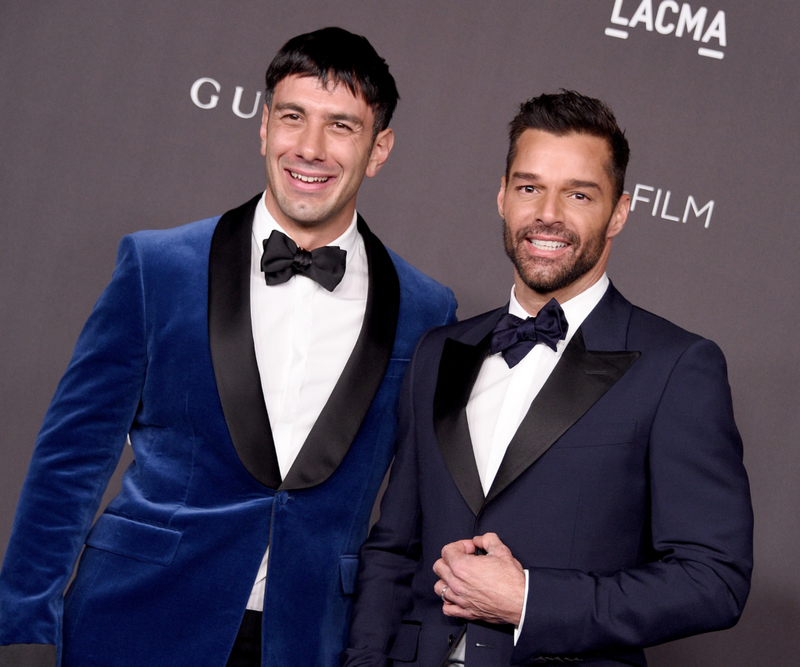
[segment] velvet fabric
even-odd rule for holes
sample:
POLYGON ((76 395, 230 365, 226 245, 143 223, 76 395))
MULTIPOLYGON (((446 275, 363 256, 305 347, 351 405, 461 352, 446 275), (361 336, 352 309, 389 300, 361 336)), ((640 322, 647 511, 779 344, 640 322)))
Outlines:
POLYGON ((752 514, 747 477, 742 462, 742 443, 734 422, 724 357, 717 346, 634 306, 611 287, 577 331, 511 441, 489 492, 483 496, 464 410, 495 325, 507 308, 430 332, 423 338, 408 371, 401 399, 398 450, 379 520, 364 546, 346 666, 439 666, 467 628, 466 667, 501 667, 532 664, 645 665, 644 647, 701 632, 726 628, 737 622, 748 594, 752 562, 752 514), (530 574, 526 616, 515 646, 512 626, 463 621, 443 615, 432 567, 445 544, 489 532, 495 532, 530 574))
POLYGON ((274 450, 254 357, 231 358, 231 350, 253 348, 249 317, 250 224, 258 197, 228 214, 170 230, 138 232, 122 239, 113 278, 94 308, 43 423, 21 496, 0 579, 0 660, 34 644, 58 647, 44 664, 69 666, 226 665, 262 556, 271 545, 263 625, 263 666, 335 666, 345 641, 358 561, 373 501, 394 452, 397 394, 415 343, 427 328, 454 320, 454 295, 385 249, 360 219, 370 266, 368 309, 358 345, 323 414, 325 428, 314 429, 286 480, 274 475, 274 450), (135 460, 123 476, 122 490, 93 525, 99 502, 129 434, 135 460), (85 543, 75 579, 64 599, 63 591, 85 543), (386 320, 398 323, 387 333, 386 320))

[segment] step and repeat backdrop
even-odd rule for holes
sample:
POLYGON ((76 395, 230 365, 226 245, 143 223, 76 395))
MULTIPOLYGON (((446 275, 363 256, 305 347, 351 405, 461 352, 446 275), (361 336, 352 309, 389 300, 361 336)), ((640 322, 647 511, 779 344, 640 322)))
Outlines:
POLYGON ((265 69, 277 49, 291 36, 333 24, 365 35, 389 63, 402 96, 395 118, 396 146, 382 172, 362 186, 358 209, 387 245, 456 292, 461 319, 505 302, 513 278, 503 250, 496 200, 507 146, 506 127, 520 102, 539 93, 571 88, 608 101, 630 140, 632 155, 626 186, 633 200, 628 226, 615 241, 608 275, 631 301, 718 342, 727 356, 737 421, 743 436, 756 520, 755 565, 751 598, 736 628, 653 648, 647 654, 653 665, 800 665, 800 427, 799 276, 800 234, 797 166, 800 92, 800 5, 788 0, 762 4, 740 0, 564 0, 307 2, 176 0, 164 3, 53 1, 3 4, 0 14, 0 239, 0 417, 0 554, 5 551, 16 503, 39 426, 84 320, 110 277, 120 236, 138 229, 170 227, 225 212, 263 189, 265 181, 258 136, 265 69))

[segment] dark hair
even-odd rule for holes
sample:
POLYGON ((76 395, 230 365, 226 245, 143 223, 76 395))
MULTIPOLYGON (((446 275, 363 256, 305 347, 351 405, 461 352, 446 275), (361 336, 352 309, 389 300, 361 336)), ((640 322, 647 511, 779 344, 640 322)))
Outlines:
POLYGON ((366 38, 337 27, 330 27, 293 37, 278 52, 266 72, 265 103, 270 106, 276 85, 283 79, 292 75, 315 77, 325 84, 330 80, 337 84, 343 84, 356 96, 361 95, 374 112, 373 138, 388 126, 399 98, 395 82, 384 59, 380 57, 366 38))
POLYGON ((557 94, 544 94, 522 103, 518 113, 509 125, 509 147, 506 160, 506 179, 510 174, 511 165, 515 159, 518 139, 526 129, 538 129, 560 137, 571 133, 587 134, 606 139, 609 145, 611 156, 610 164, 605 167, 615 187, 614 202, 618 201, 624 190, 624 180, 630 152, 624 133, 619 127, 611 109, 601 101, 573 91, 561 89, 557 94))

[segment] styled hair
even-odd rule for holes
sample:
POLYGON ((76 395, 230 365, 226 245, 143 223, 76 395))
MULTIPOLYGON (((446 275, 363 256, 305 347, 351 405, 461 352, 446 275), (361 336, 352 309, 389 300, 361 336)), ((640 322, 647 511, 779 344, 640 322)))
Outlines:
POLYGON ((614 204, 623 195, 625 175, 630 153, 628 142, 623 132, 619 127, 612 111, 604 102, 573 91, 561 89, 559 93, 539 95, 521 104, 519 111, 509 125, 509 147, 506 160, 506 179, 510 174, 511 166, 516 156, 517 144, 520 137, 526 129, 541 130, 557 136, 562 136, 573 133, 586 134, 606 139, 609 145, 611 156, 610 162, 605 168, 615 188, 614 204))
POLYGON ((329 27, 297 36, 286 42, 273 59, 266 73, 265 103, 270 106, 276 85, 286 77, 294 75, 313 77, 325 84, 332 80, 335 85, 343 84, 356 96, 361 96, 374 112, 373 138, 388 126, 399 98, 395 82, 384 59, 380 57, 366 38, 337 27, 329 27))

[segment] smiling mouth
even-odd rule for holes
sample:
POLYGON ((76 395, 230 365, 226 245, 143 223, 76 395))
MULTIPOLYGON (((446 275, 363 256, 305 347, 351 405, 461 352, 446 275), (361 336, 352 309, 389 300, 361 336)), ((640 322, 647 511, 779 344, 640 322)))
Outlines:
POLYGON ((328 181, 331 177, 315 176, 309 176, 305 175, 295 172, 289 171, 292 178, 307 183, 324 183, 328 181))
POLYGON ((569 244, 564 242, 554 241, 541 240, 537 239, 529 239, 530 244, 536 249, 545 250, 556 250, 567 247, 569 244))

